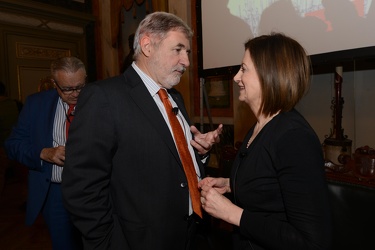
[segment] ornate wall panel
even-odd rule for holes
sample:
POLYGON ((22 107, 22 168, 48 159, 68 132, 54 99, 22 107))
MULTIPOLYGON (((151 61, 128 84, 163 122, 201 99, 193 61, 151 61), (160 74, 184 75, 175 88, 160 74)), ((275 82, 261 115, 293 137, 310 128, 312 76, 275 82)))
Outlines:
POLYGON ((13 98, 24 102, 27 96, 38 91, 38 87, 41 79, 49 75, 49 68, 51 61, 63 56, 77 56, 85 63, 88 70, 89 78, 94 78, 91 72, 95 72, 95 60, 89 59, 96 56, 87 49, 93 47, 87 44, 88 39, 93 40, 88 37, 88 27, 93 26, 94 19, 91 15, 84 13, 80 13, 62 8, 25 0, 0 0, 0 80, 4 82, 7 86, 9 95, 13 98))

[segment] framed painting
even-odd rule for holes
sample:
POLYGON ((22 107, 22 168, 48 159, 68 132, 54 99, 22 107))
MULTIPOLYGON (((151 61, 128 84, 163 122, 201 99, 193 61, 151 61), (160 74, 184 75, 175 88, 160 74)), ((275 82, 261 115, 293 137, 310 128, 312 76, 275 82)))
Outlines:
POLYGON ((218 76, 206 77, 204 81, 204 89, 206 98, 204 98, 205 102, 204 109, 204 115, 207 115, 207 108, 209 108, 212 116, 215 117, 233 117, 233 100, 232 81, 232 77, 227 75, 228 76, 218 76), (208 102, 208 105, 205 103, 208 102))

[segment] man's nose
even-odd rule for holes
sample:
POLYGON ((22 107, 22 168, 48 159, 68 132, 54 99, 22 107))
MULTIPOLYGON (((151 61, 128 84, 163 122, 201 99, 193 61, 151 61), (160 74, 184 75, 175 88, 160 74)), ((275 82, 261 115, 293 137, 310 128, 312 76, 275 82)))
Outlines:
POLYGON ((189 57, 188 53, 182 53, 180 61, 180 63, 186 67, 188 67, 190 64, 189 57))

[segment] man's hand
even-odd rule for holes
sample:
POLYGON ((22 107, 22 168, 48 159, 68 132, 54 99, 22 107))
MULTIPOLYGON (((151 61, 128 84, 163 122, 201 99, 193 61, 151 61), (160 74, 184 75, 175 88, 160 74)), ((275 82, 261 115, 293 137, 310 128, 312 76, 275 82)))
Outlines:
POLYGON ((190 129, 194 136, 194 140, 191 140, 191 144, 198 152, 198 154, 203 155, 210 151, 213 145, 220 142, 220 136, 224 127, 221 123, 216 130, 208 132, 204 134, 200 133, 200 132, 195 126, 191 126, 190 129))
POLYGON ((55 164, 59 166, 63 166, 64 165, 65 157, 65 146, 57 146, 59 147, 47 148, 43 148, 40 154, 40 158, 45 161, 55 164))

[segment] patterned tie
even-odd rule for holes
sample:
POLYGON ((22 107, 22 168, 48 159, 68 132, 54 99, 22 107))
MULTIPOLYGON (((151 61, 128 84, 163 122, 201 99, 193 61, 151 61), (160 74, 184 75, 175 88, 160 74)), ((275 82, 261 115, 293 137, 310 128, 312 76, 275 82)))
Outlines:
POLYGON ((74 117, 74 111, 73 113, 75 106, 76 105, 70 104, 69 103, 69 108, 66 115, 67 116, 66 125, 66 140, 68 137, 68 133, 70 125, 74 117))
POLYGON ((186 139, 180 123, 177 118, 177 117, 172 111, 172 106, 168 98, 168 95, 165 89, 159 89, 158 94, 163 103, 167 113, 168 117, 173 133, 174 137, 183 167, 186 177, 187 177, 189 190, 192 202, 193 210, 196 214, 202 218, 202 211, 199 192, 197 183, 198 182, 193 162, 191 155, 189 151, 186 139))

